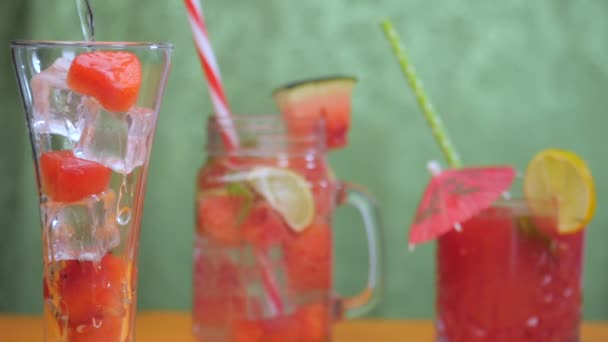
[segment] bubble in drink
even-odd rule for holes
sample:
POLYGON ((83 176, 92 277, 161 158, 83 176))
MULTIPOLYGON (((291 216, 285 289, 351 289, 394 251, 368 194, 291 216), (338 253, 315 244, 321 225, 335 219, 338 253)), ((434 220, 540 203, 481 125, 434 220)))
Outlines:
POLYGON ((92 8, 88 0, 76 0, 76 5, 80 20, 81 27, 84 37, 85 41, 94 41, 94 20, 92 8))
POLYGON ((103 109, 99 111, 86 116, 81 138, 74 150, 77 157, 100 163, 123 175, 131 173, 135 168, 143 165, 147 155, 148 142, 152 137, 156 117, 156 113, 152 109, 133 107, 126 113, 112 113, 103 109))
POLYGON ((110 189, 101 194, 90 196, 80 201, 68 203, 51 201, 44 204, 42 208, 46 227, 44 232, 48 247, 47 256, 48 260, 58 261, 63 260, 82 260, 99 261, 110 250, 116 247, 120 242, 120 233, 117 226, 115 215, 116 196, 114 191, 110 189))
MULTIPOLYGON (((92 98, 80 95, 70 90, 66 81, 67 73, 72 61, 65 58, 58 58, 51 66, 32 77, 31 86, 33 95, 34 109, 32 127, 38 134, 42 134, 50 139, 51 135, 57 135, 65 138, 65 148, 71 148, 80 138, 84 122, 84 117, 97 112, 100 107, 92 98)), ((41 141, 41 150, 50 150, 50 141, 41 141)))

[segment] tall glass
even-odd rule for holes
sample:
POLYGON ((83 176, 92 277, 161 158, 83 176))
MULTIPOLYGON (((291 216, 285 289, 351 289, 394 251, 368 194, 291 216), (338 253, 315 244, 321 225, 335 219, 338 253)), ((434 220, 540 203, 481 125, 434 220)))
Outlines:
POLYGON ((232 122, 211 118, 207 127, 207 160, 198 175, 197 216, 194 259, 194 294, 193 313, 194 333, 199 341, 234 342, 238 341, 325 342, 331 340, 331 325, 334 320, 363 314, 378 301, 381 278, 381 241, 379 223, 374 200, 359 187, 335 179, 328 163, 322 121, 283 122, 280 116, 236 116, 232 122), (369 264, 368 282, 363 292, 356 297, 343 299, 332 295, 332 214, 336 206, 344 203, 353 205, 361 214, 368 238, 369 264), (234 150, 224 149, 222 142, 222 132, 229 128, 234 129, 240 139, 240 148, 234 150))
POLYGON ((172 46, 167 44, 133 43, 14 41, 11 45, 14 65, 24 105, 31 142, 39 192, 43 247, 44 324, 46 341, 133 341, 136 298, 138 245, 148 165, 159 110, 169 70, 172 46))
MULTIPOLYGON (((557 234, 557 212, 552 205, 546 204, 547 210, 542 213, 530 210, 529 203, 522 199, 512 199, 499 202, 464 223, 461 232, 453 231, 441 237, 438 242, 437 258, 438 272, 437 288, 438 342, 469 342, 476 341, 499 342, 578 342, 581 313, 584 230, 565 235, 557 234)), ((536 203, 535 208, 544 207, 536 203)))

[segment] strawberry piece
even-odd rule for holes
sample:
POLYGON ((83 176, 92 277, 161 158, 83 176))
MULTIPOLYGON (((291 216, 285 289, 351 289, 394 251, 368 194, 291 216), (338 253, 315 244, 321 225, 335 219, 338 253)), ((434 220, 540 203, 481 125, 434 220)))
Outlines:
POLYGON ((106 109, 113 112, 125 112, 136 103, 142 80, 141 63, 135 54, 123 51, 95 51, 79 54, 73 61, 68 71, 67 80, 68 86, 76 92, 93 97, 106 109))
POLYGON ((103 165, 95 162, 82 159, 75 157, 72 151, 66 150, 60 151, 52 151, 43 153, 40 157, 41 181, 43 190, 49 197, 55 201, 64 202, 70 202, 77 201, 87 196, 103 192, 109 185, 111 170, 103 165))

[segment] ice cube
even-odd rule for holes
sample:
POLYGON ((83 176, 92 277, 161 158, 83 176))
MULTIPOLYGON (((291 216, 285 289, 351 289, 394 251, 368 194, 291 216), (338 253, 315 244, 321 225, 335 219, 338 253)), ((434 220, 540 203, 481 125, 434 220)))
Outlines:
POLYGON ((65 58, 58 58, 52 65, 33 77, 31 83, 34 104, 33 109, 33 127, 36 134, 41 134, 58 135, 68 138, 68 143, 74 144, 80 137, 85 115, 90 112, 94 112, 98 111, 100 107, 95 100, 89 97, 81 95, 70 90, 67 84, 67 73, 72 61, 65 58))
POLYGON ((120 233, 118 229, 115 212, 116 208, 116 194, 110 189, 100 194, 90 196, 78 202, 62 203, 49 201, 43 205, 44 231, 47 249, 47 257, 51 260, 57 261, 62 260, 82 260, 99 261, 110 250, 116 247, 120 242, 120 233))
POLYGON ((145 162, 149 151, 150 141, 155 125, 156 113, 152 109, 137 107, 133 107, 126 113, 114 113, 108 112, 103 109, 95 113, 91 112, 86 115, 81 138, 74 151, 78 157, 104 164, 119 173, 128 174, 145 162))

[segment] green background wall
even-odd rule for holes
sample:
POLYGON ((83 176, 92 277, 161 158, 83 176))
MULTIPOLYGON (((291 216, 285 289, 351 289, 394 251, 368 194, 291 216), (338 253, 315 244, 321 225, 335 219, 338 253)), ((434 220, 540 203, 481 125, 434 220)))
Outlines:
MULTIPOLYGON (((427 179, 425 162, 440 155, 378 27, 378 21, 389 14, 407 43, 410 55, 468 164, 510 163, 522 169, 537 150, 553 146, 571 149, 586 157, 597 179, 598 211, 589 231, 585 281, 585 314, 587 319, 608 319, 608 189, 606 152, 608 63, 608 1, 510 0, 506 1, 400 0, 319 0, 297 1, 275 0, 207 0, 203 5, 231 104, 236 112, 258 113, 275 111, 269 94, 275 86, 297 79, 336 73, 355 74, 360 80, 354 96, 354 121, 349 148, 330 156, 337 173, 343 178, 364 184, 376 194, 382 206, 386 234, 387 276, 385 301, 372 315, 388 317, 429 317, 433 314, 434 246, 430 243, 409 254, 405 246, 408 223, 427 179)), ((176 43, 173 66, 160 118, 151 164, 142 233, 139 296, 140 309, 189 309, 191 296, 191 244, 193 220, 193 183, 196 170, 203 161, 204 118, 211 108, 181 1, 93 1, 99 40, 158 40, 176 43)), ((41 307, 41 259, 39 225, 33 171, 22 111, 9 58, 8 41, 16 38, 81 39, 74 1, 23 1, 0 1, 0 259, 0 312, 38 312, 41 307)), ((364 236, 352 211, 343 209, 336 218, 337 284, 344 293, 352 293, 365 276, 364 236)))

